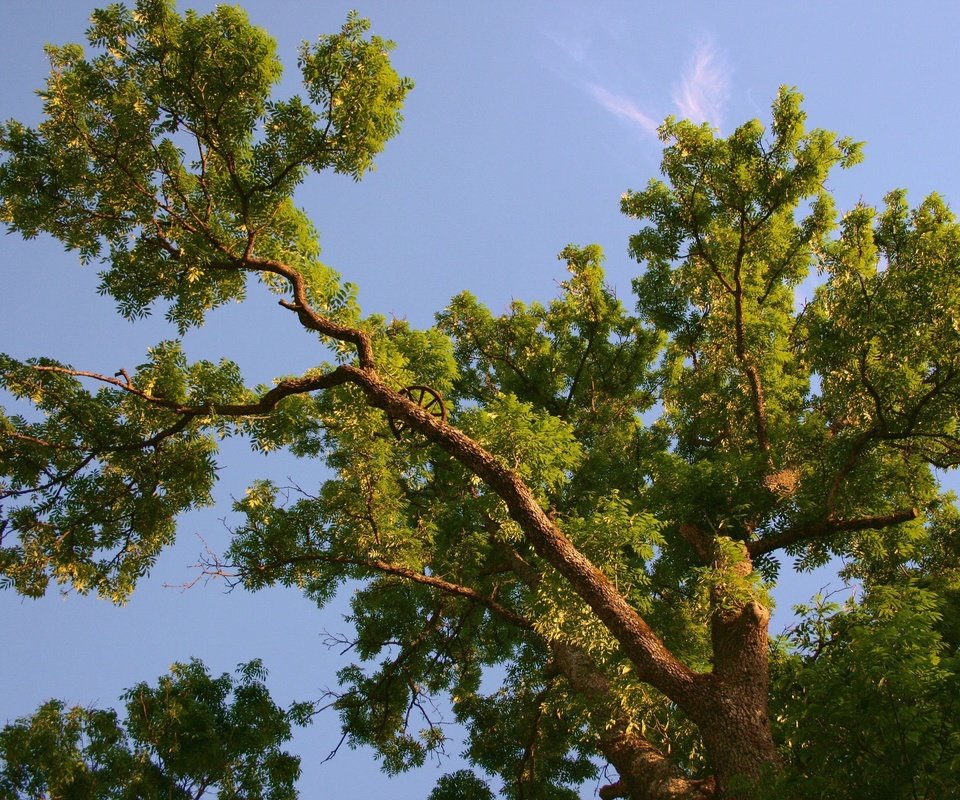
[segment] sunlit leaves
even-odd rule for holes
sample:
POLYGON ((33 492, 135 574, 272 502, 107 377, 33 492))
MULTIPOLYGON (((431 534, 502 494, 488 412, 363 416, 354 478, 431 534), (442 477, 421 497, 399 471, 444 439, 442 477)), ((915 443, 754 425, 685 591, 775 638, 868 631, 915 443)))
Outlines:
MULTIPOLYGON (((23 594, 42 595, 50 580, 123 601, 152 564, 161 548, 171 543, 175 532, 174 518, 182 509, 207 504, 213 479, 213 443, 183 419, 165 409, 153 407, 128 391, 106 388, 91 394, 65 366, 43 359, 22 364, 4 356, 0 381, 13 396, 31 400, 44 416, 42 421, 29 421, 21 416, 4 417, 0 441, 3 481, 0 485, 6 535, 17 533, 19 540, 5 539, 0 558, 3 572, 23 594)), ((154 350, 154 361, 139 368, 135 379, 150 391, 169 392, 173 403, 188 390, 182 375, 170 362, 178 357, 169 347, 154 350)), ((212 389, 223 376, 201 364, 212 389)))
POLYGON ((560 487, 582 458, 582 450, 570 426, 556 417, 538 411, 530 404, 524 403, 511 395, 500 395, 493 398, 481 409, 465 411, 461 418, 462 425, 472 436, 519 473, 545 497, 560 487))
MULTIPOLYGON (((260 452, 281 448, 326 463, 323 478, 255 482, 233 508, 239 517, 228 551, 209 570, 250 589, 296 585, 322 605, 350 581, 354 636, 330 638, 356 654, 330 698, 350 745, 373 746, 391 774, 443 751, 445 723, 432 698, 446 694, 457 719, 470 727, 468 758, 503 781, 507 797, 568 798, 610 753, 609 735, 642 736, 676 761, 678 781, 723 765, 699 738, 691 719, 741 724, 729 707, 747 697, 751 719, 764 718, 766 585, 778 568, 773 551, 785 549, 809 568, 840 552, 868 591, 866 604, 804 623, 778 665, 791 674, 781 715, 797 773, 806 776, 820 717, 835 748, 822 762, 851 787, 875 760, 940 770, 917 753, 933 734, 912 707, 929 709, 950 743, 957 736, 934 697, 955 683, 956 515, 929 467, 959 464, 960 233, 944 202, 933 196, 911 210, 902 193, 892 193, 881 213, 859 205, 838 220, 825 184, 830 171, 857 163, 856 143, 807 127, 797 92, 781 90, 768 127, 754 119, 723 138, 708 126, 668 119, 661 179, 622 197, 622 210, 641 224, 629 247, 641 266, 632 313, 606 281, 600 247, 568 245, 560 254, 569 274, 550 303, 513 303, 498 316, 466 292, 453 299, 432 330, 360 314, 354 287, 321 261, 317 230, 292 197, 310 170, 329 169, 359 179, 400 125, 400 106, 411 85, 389 66, 390 48, 358 15, 299 53, 307 98, 273 99, 280 72, 272 41, 233 7, 180 17, 167 0, 141 0, 132 11, 118 4, 93 14, 89 59, 78 45, 53 48, 42 123, 34 130, 12 121, 0 129, 0 219, 27 238, 45 232, 104 267, 101 287, 131 319, 161 306, 180 332, 203 322, 207 310, 243 297, 251 271, 319 341, 318 367, 250 389, 232 360, 189 362, 178 341, 160 342, 138 368, 101 376, 47 360, 0 359, 1 385, 31 412, 0 417, 2 574, 19 592, 37 596, 53 581, 122 601, 172 536, 176 514, 209 501, 216 439, 240 433, 260 452), (861 759, 850 747, 850 720, 859 707, 903 736, 861 759), (427 425, 408 404, 412 386, 443 400, 443 423, 427 425), (815 265, 824 276, 814 301, 800 309, 794 292, 815 265), (565 657, 589 661, 591 690, 582 690, 565 657), (877 697, 914 704, 901 718, 876 705, 877 697), (499 690, 482 686, 491 666, 507 674, 499 690)), ((237 687, 193 664, 129 693, 129 721, 50 704, 8 736, 35 736, 41 763, 68 767, 53 779, 104 796, 197 796, 216 785, 217 797, 288 797, 297 765, 276 749, 309 708, 279 711, 265 695, 261 665, 247 665, 237 687)), ((472 773, 442 779, 433 797, 489 794, 472 773)), ((16 791, 37 796, 46 789, 21 770, 16 791)))
MULTIPOLYGON (((87 260, 103 260, 101 291, 115 297, 120 313, 132 319, 147 314, 160 300, 179 331, 202 323, 206 311, 245 295, 245 272, 256 270, 271 288, 286 294, 291 288, 271 264, 296 270, 315 309, 347 324, 359 321, 354 289, 320 261, 316 230, 290 197, 309 169, 333 168, 359 178, 399 126, 399 109, 410 84, 391 69, 385 40, 364 38, 369 24, 352 14, 341 32, 304 49, 303 65, 308 92, 319 108, 299 98, 279 102, 270 95, 282 72, 272 39, 236 7, 220 6, 210 14, 180 13, 167 0, 143 0, 130 9, 118 4, 94 12, 87 34, 91 55, 77 44, 48 48, 52 71, 43 93, 45 118, 35 130, 12 120, 0 132, 0 219, 28 238, 47 231, 87 260)), ((177 344, 161 343, 132 375, 122 374, 127 387, 90 393, 57 365, 41 374, 32 365, 5 364, 4 383, 16 396, 33 401, 47 416, 40 424, 12 417, 3 424, 7 536, 3 567, 21 592, 41 593, 51 578, 122 600, 172 536, 177 512, 207 501, 213 478, 212 443, 200 428, 222 437, 243 430, 262 451, 289 444, 301 450, 316 425, 310 400, 290 398, 272 415, 256 415, 239 423, 208 413, 176 411, 254 402, 233 362, 188 364, 177 344)))
MULTIPOLYGON (((666 544, 661 532, 662 524, 649 513, 635 512, 619 492, 615 491, 609 496, 599 498, 592 513, 585 516, 571 516, 563 521, 563 529, 577 547, 605 572, 617 588, 644 613, 650 612, 650 572, 658 551, 666 544)), ((551 602, 550 591, 541 591, 541 601, 551 602)), ((577 638, 572 629, 565 634, 572 638, 577 638)), ((547 625, 548 616, 541 620, 547 625)))
POLYGON ((173 665, 169 675, 161 677, 155 686, 139 683, 124 694, 126 716, 122 723, 114 711, 68 706, 52 699, 31 716, 6 726, 0 733, 0 796, 8 800, 46 796, 94 799, 172 798, 196 800, 206 796, 235 799, 291 800, 297 796, 293 785, 299 774, 299 759, 280 749, 292 736, 292 726, 308 724, 313 710, 309 704, 295 704, 287 711, 274 704, 263 682, 266 672, 258 661, 240 666, 236 680, 228 674, 213 678, 199 661, 173 665))
POLYGON ((870 431, 871 438, 945 468, 960 463, 960 364, 956 355, 960 350, 960 261, 957 257, 960 227, 941 199, 933 195, 912 211, 907 205, 904 192, 889 194, 886 208, 874 222, 872 210, 859 208, 846 219, 842 237, 828 250, 825 265, 829 279, 819 291, 810 318, 812 367, 821 375, 822 406, 837 433, 870 431))
POLYGON ((390 66, 388 55, 394 44, 377 36, 364 40, 371 24, 354 13, 350 14, 339 34, 321 37, 315 45, 303 45, 300 55, 300 63, 308 93, 332 128, 325 156, 336 170, 360 178, 371 166, 373 157, 383 148, 385 142, 398 132, 401 119, 399 109, 407 92, 412 88, 412 82, 397 75, 390 66))
POLYGON ((653 180, 645 191, 625 193, 621 205, 623 212, 646 223, 631 241, 631 252, 646 268, 634 285, 641 317, 672 335, 665 365, 664 401, 682 448, 712 450, 724 439, 729 447, 747 448, 750 433, 764 449, 784 418, 796 413, 807 383, 791 350, 793 289, 806 275, 816 253, 833 227, 832 203, 821 185, 829 169, 855 160, 856 145, 819 129, 807 133, 797 94, 783 90, 774 106, 770 139, 758 121, 747 122, 726 139, 717 138, 708 127, 669 119, 660 131, 667 144, 661 168, 669 183, 653 180), (754 416, 757 402, 764 403, 765 429, 733 423, 754 416), (757 396, 751 382, 762 384, 762 401, 757 396))
POLYGON ((298 98, 274 100, 270 93, 282 74, 273 40, 235 7, 219 6, 211 14, 177 14, 172 1, 142 0, 131 10, 118 4, 94 13, 88 39, 96 54, 87 58, 79 44, 48 48, 52 72, 43 96, 46 118, 35 130, 13 121, 0 128, 0 219, 27 237, 48 231, 87 260, 103 260, 102 291, 116 298, 120 312, 131 319, 148 313, 158 300, 168 301, 167 315, 181 330, 200 324, 208 310, 244 296, 245 273, 273 260, 302 270, 320 310, 335 311, 352 305, 352 290, 341 290, 335 273, 319 264, 316 232, 292 203, 292 192, 310 170, 332 169, 359 178, 372 167, 373 158, 399 129, 401 104, 411 84, 394 73, 387 56, 391 44, 377 37, 364 38, 370 24, 351 14, 340 34, 321 38, 313 48, 305 45, 300 59, 310 103, 298 98))

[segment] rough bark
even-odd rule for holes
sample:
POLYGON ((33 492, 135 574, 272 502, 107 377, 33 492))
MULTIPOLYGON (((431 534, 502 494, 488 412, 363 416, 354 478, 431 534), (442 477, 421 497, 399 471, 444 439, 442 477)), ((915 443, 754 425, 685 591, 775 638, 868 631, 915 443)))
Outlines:
POLYGON ((550 644, 554 664, 573 689, 591 701, 601 721, 595 726, 600 749, 619 774, 619 781, 599 789, 602 799, 622 797, 638 800, 704 800, 715 796, 715 785, 713 779, 695 780, 682 775, 673 762, 659 749, 637 731, 630 717, 619 704, 608 679, 587 654, 567 644, 555 642, 550 644))
MULTIPOLYGON (((355 370, 355 382, 364 389, 372 405, 402 417, 410 426, 458 459, 499 495, 540 556, 565 576, 616 638, 636 668, 638 678, 663 692, 699 726, 716 779, 716 798, 728 798, 738 780, 752 782, 778 763, 767 711, 768 700, 767 631, 769 611, 755 601, 736 611, 717 612, 713 621, 714 671, 710 675, 696 674, 678 660, 610 582, 551 522, 520 477, 463 433, 428 414, 382 383, 371 371, 355 370)), ((613 754, 629 774, 656 776, 669 764, 656 758, 655 748, 643 739, 628 737, 607 744, 613 764, 613 754)), ((753 569, 746 548, 738 568, 746 575, 753 569)), ((631 788, 631 795, 640 798, 679 797, 684 794, 638 794, 631 788)))
MULTIPOLYGON (((732 792, 738 782, 756 783, 766 771, 778 768, 779 761, 768 716, 768 638, 769 610, 755 599, 729 607, 719 593, 714 599, 715 610, 710 624, 713 656, 710 698, 692 717, 699 727, 715 775, 719 797, 736 797, 732 792)), ((753 569, 746 545, 742 545, 742 560, 729 567, 734 579, 746 579, 753 569)))

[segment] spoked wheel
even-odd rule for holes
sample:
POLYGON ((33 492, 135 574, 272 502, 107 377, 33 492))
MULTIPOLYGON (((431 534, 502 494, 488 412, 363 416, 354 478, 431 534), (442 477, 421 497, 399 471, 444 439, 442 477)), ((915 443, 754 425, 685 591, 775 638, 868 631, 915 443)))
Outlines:
MULTIPOLYGON (((439 393, 429 387, 420 385, 413 385, 400 390, 400 394, 404 396, 436 418, 442 421, 446 421, 447 415, 447 410, 439 393)), ((409 427, 405 421, 388 415, 389 426, 395 437, 399 440, 409 427)))

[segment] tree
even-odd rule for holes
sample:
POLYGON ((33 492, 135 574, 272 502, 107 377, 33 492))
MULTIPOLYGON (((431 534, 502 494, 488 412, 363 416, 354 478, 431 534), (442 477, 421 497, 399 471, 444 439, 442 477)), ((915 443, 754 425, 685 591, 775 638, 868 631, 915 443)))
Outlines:
POLYGON ((294 783, 299 774, 299 759, 279 749, 291 736, 292 724, 306 724, 313 711, 309 704, 295 705, 287 712, 273 704, 263 681, 267 673, 258 661, 240 666, 237 684, 228 674, 213 679, 199 661, 173 665, 170 675, 160 679, 155 689, 142 682, 125 693, 127 719, 121 727, 116 712, 75 707, 67 709, 58 701, 47 702, 32 717, 7 726, 0 734, 0 796, 6 800, 19 797, 122 798, 172 798, 196 800, 212 789, 218 798, 280 800, 296 797, 294 783))
MULTIPOLYGON (((501 777, 510 798, 562 798, 607 762, 619 777, 601 790, 602 798, 742 797, 765 792, 824 793, 861 780, 886 797, 940 797, 959 756, 956 717, 943 689, 957 682, 957 515, 934 472, 960 463, 960 228, 937 196, 912 209, 899 191, 879 211, 860 205, 838 218, 824 184, 830 171, 859 161, 859 145, 822 130, 807 131, 798 93, 784 89, 774 102, 769 130, 753 120, 723 139, 708 127, 670 119, 662 126, 664 178, 622 198, 622 211, 640 223, 629 249, 641 266, 631 312, 605 282, 599 247, 569 245, 560 253, 571 275, 549 305, 516 303, 497 317, 467 293, 454 298, 429 331, 359 312, 353 287, 320 261, 316 233, 292 195, 310 171, 332 170, 360 179, 400 124, 400 107, 411 85, 389 65, 390 43, 373 36, 359 17, 300 52, 306 98, 271 99, 280 72, 270 39, 235 9, 179 17, 167 1, 95 11, 88 39, 100 54, 88 60, 79 46, 52 48, 44 121, 36 130, 11 121, 0 131, 0 214, 10 229, 30 238, 44 231, 103 268, 101 287, 132 320, 160 306, 181 335, 226 301, 242 298, 252 274, 334 362, 249 389, 233 361, 189 363, 177 339, 159 343, 137 369, 103 374, 44 359, 0 361, 4 389, 39 412, 2 418, 2 575, 17 592, 37 596, 53 581, 123 601, 173 536, 176 514, 209 501, 218 438, 242 434, 258 449, 288 448, 302 459, 323 459, 334 477, 291 498, 267 481, 254 484, 235 508, 243 516, 227 552, 208 568, 250 589, 293 584, 323 603, 347 580, 363 583, 353 605, 358 663, 343 668, 335 705, 350 743, 373 746, 389 772, 414 767, 444 742, 428 700, 443 693, 469 731, 467 756, 478 769, 501 777), (866 591, 861 603, 813 610, 792 643, 769 644, 769 591, 787 554, 803 569, 839 554, 866 591), (857 750, 852 741, 862 711, 899 729, 857 750), (822 277, 814 300, 798 310, 793 291, 815 267, 822 277), (506 675, 500 691, 484 694, 480 677, 494 665, 506 675), (922 625, 901 654, 895 632, 906 623, 922 625), (923 713, 887 716, 891 702, 909 701, 923 713)), ((441 779, 433 797, 490 796, 480 776, 462 771, 441 779)))

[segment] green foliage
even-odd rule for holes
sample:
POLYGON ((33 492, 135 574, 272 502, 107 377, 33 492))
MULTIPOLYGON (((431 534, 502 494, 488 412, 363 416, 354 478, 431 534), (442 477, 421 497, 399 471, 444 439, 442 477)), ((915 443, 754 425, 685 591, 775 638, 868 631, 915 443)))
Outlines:
POLYGON ((543 652, 531 649, 522 652, 502 685, 496 692, 457 698, 455 709, 458 720, 468 725, 469 733, 466 754, 470 761, 491 774, 500 774, 505 784, 503 795, 509 798, 543 800, 574 800, 579 796, 575 787, 597 774, 596 766, 590 759, 592 744, 585 714, 571 699, 560 680, 541 679, 536 668, 542 666, 543 652))
POLYGON ((280 749, 291 738, 293 725, 305 725, 313 714, 310 704, 294 704, 287 712, 274 704, 263 682, 266 672, 258 660, 239 667, 237 680, 226 673, 214 679, 199 661, 176 665, 153 687, 141 682, 124 693, 126 716, 122 723, 115 711, 66 706, 60 701, 50 700, 31 716, 6 726, 0 733, 0 798, 12 800, 40 797, 67 797, 79 800, 177 798, 196 800, 203 796, 255 800, 288 800, 297 796, 293 785, 300 773, 299 759, 280 749))
MULTIPOLYGON (((0 355, 0 385, 16 398, 31 401, 44 418, 34 423, 19 415, 0 417, 0 451, 3 457, 4 478, 0 483, 0 497, 6 502, 4 527, 19 535, 19 541, 0 548, 0 569, 9 583, 26 596, 42 596, 51 580, 122 602, 175 534, 175 516, 184 509, 209 503, 213 476, 215 443, 167 409, 147 406, 125 390, 103 388, 94 394, 85 389, 75 371, 48 359, 32 359, 22 363, 0 355)), ((243 394, 234 365, 226 361, 218 367, 202 363, 188 367, 176 345, 166 344, 153 349, 150 361, 137 369, 135 380, 145 390, 177 403, 243 394)))
POLYGON ((494 796, 487 785, 470 770, 461 770, 441 777, 436 786, 427 800, 493 800, 494 796))
POLYGON ((321 117, 331 125, 338 140, 335 146, 329 148, 329 161, 324 160, 313 165, 316 170, 329 165, 358 179, 373 166, 373 158, 398 131, 401 118, 397 110, 413 84, 407 79, 399 79, 389 63, 388 55, 394 44, 374 35, 367 41, 363 36, 369 31, 370 22, 351 12, 340 34, 321 37, 315 46, 302 45, 300 63, 309 97, 321 110, 321 117))
POLYGON ((716 537, 714 563, 711 567, 696 568, 695 572, 700 601, 703 607, 712 609, 719 613, 738 610, 752 601, 758 601, 768 607, 772 607, 772 601, 759 571, 750 571, 744 575, 744 570, 748 557, 743 544, 727 537, 716 537))
MULTIPOLYGON (((334 169, 359 179, 400 124, 400 106, 411 84, 394 73, 386 56, 393 44, 376 37, 364 39, 369 24, 353 14, 339 33, 302 47, 301 66, 308 99, 274 100, 269 93, 282 75, 273 40, 236 7, 220 6, 209 15, 177 15, 172 0, 140 0, 132 10, 118 4, 95 12, 86 38, 100 53, 88 59, 80 45, 47 48, 53 71, 42 94, 46 118, 36 130, 11 121, 0 128, 0 149, 6 156, 0 168, 0 219, 28 238, 47 231, 86 260, 104 261, 101 290, 115 298, 124 317, 142 317, 160 299, 170 302, 167 315, 181 330, 202 322, 205 311, 244 295, 244 255, 296 266, 309 283, 313 302, 335 315, 350 304, 350 290, 342 294, 335 273, 319 263, 316 231, 291 199, 308 170, 334 169)), ((261 276, 275 285, 269 268, 261 276)))
POLYGON ((958 510, 952 497, 927 509, 931 523, 912 538, 910 548, 888 549, 884 561, 870 561, 860 570, 867 587, 863 599, 849 598, 842 606, 818 595, 811 606, 798 606, 799 622, 775 648, 772 660, 772 713, 779 742, 791 768, 767 787, 769 797, 804 798, 943 798, 955 796, 955 775, 960 765, 960 740, 955 721, 960 718, 960 562, 958 510))
POLYGON ((844 609, 825 603, 799 610, 807 616, 790 637, 797 654, 785 657, 776 670, 774 701, 782 747, 791 758, 791 771, 771 796, 814 798, 942 798, 955 796, 955 777, 960 766, 960 741, 955 727, 960 709, 960 665, 957 638, 944 635, 943 622, 947 601, 956 609, 956 591, 949 602, 940 593, 909 584, 897 587, 877 587, 859 604, 849 603, 844 609))
POLYGON ((463 429, 520 474, 545 499, 562 486, 570 474, 582 459, 583 451, 570 425, 511 395, 497 395, 489 399, 482 409, 468 409, 459 417, 463 429))
POLYGON ((646 266, 634 286, 640 314, 651 326, 671 334, 662 366, 664 421, 674 444, 674 457, 662 459, 653 479, 670 486, 671 499, 698 495, 697 506, 716 508, 698 523, 718 529, 723 525, 744 528, 743 509, 762 514, 773 498, 759 486, 767 461, 761 454, 772 446, 790 447, 809 387, 809 373, 796 349, 793 290, 805 277, 835 223, 832 204, 822 185, 829 168, 855 162, 856 146, 821 129, 806 133, 798 94, 783 91, 773 108, 772 142, 757 120, 741 126, 727 139, 718 139, 708 127, 669 119, 660 132, 667 142, 662 169, 670 184, 653 180, 645 191, 625 193, 621 210, 646 224, 631 240, 631 253, 646 266), (742 422, 756 418, 754 382, 762 387, 765 416, 763 428, 742 422), (735 481, 736 487, 718 485, 718 481, 735 481))
MULTIPOLYGON (((359 317, 354 288, 321 263, 316 231, 291 198, 308 170, 333 169, 359 178, 400 125, 399 109, 411 83, 396 76, 386 57, 392 43, 364 36, 369 24, 351 15, 341 32, 304 47, 302 65, 309 100, 274 101, 269 95, 282 74, 272 39, 236 8, 221 5, 209 15, 177 14, 171 1, 144 0, 131 9, 116 4, 95 12, 86 38, 97 54, 87 58, 79 44, 48 48, 52 71, 42 96, 46 118, 35 130, 12 120, 0 127, 0 219, 27 238, 48 232, 85 259, 103 262, 101 291, 114 297, 123 316, 139 318, 162 300, 178 330, 201 324, 205 311, 243 296, 246 272, 253 271, 274 291, 289 292, 270 264, 290 265, 302 276, 307 300, 332 317, 351 323, 359 317), (251 257, 266 268, 251 269, 251 257)), ((239 429, 207 406, 252 403, 269 388, 249 391, 233 362, 187 364, 177 342, 165 342, 152 349, 148 363, 112 386, 89 392, 81 378, 105 380, 44 359, 21 363, 4 356, 0 368, 0 385, 17 398, 31 401, 46 419, 36 423, 16 414, 0 420, 1 498, 7 500, 2 527, 21 538, 0 548, 1 579, 26 595, 42 595, 51 579, 122 602, 174 535, 174 519, 181 511, 208 503, 215 472, 213 436, 227 436, 239 429), (185 418, 181 408, 204 410, 185 418)), ((298 425, 310 418, 310 404, 291 397, 271 416, 255 415, 238 423, 262 451, 290 444, 298 425)))

